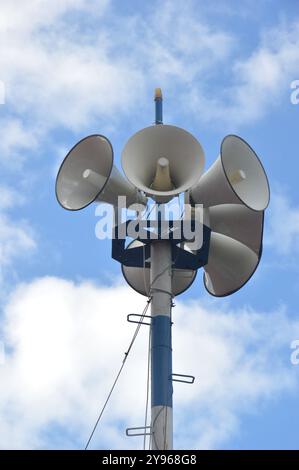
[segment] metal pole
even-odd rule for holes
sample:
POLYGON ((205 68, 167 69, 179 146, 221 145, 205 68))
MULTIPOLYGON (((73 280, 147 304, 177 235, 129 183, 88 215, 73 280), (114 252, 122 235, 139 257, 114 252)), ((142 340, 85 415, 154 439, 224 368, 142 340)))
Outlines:
POLYGON ((151 243, 151 268, 150 272, 151 284, 151 313, 152 317, 151 326, 151 429, 152 433, 151 444, 151 449, 163 450, 172 449, 173 443, 173 423, 172 400, 172 350, 171 333, 172 275, 171 277, 172 267, 171 244, 166 240, 158 240, 151 243))
MULTIPOLYGON (((167 240, 158 240, 151 243, 151 266, 150 270, 151 292, 152 299, 151 304, 151 313, 152 317, 151 326, 151 429, 152 433, 151 440, 151 449, 160 450, 172 449, 173 445, 172 379, 172 350, 171 327, 172 289, 172 254, 171 243, 167 240)), ((160 88, 156 88, 155 93, 155 124, 163 124, 162 113, 162 93, 160 88)), ((158 215, 159 225, 159 230, 161 230, 161 223, 163 206, 159 205, 158 215)))

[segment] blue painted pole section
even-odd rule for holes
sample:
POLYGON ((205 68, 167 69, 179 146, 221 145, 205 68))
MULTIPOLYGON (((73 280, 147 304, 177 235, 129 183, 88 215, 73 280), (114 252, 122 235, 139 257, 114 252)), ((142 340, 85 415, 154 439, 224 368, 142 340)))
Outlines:
POLYGON ((151 314, 152 318, 151 323, 151 428, 152 432, 151 447, 154 450, 169 450, 173 448, 173 417, 172 394, 172 340, 171 335, 172 283, 172 252, 169 240, 154 240, 151 244, 151 266, 150 270, 151 290, 151 314))
POLYGON ((158 315, 152 318, 152 365, 151 363, 152 371, 152 379, 151 388, 152 406, 167 406, 172 407, 172 359, 171 336, 171 320, 169 316, 163 315, 158 315))
POLYGON ((155 124, 163 124, 163 106, 162 101, 163 103, 162 93, 160 88, 157 88, 155 91, 155 124))

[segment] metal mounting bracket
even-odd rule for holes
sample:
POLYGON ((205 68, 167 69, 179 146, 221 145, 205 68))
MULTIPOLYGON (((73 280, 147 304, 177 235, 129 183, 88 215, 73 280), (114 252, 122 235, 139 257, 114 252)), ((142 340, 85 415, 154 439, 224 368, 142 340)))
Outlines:
POLYGON ((151 430, 151 426, 140 426, 142 427, 137 427, 127 428, 126 431, 126 435, 129 437, 149 435, 151 435, 153 434, 151 430), (138 431, 140 430, 144 430, 144 432, 140 432, 134 433, 131 431, 138 431), (145 431, 148 429, 151 431, 149 432, 145 431))
POLYGON ((193 384, 195 380, 195 377, 191 375, 179 374, 175 374, 174 372, 171 376, 171 380, 176 382, 180 382, 188 384, 193 384), (181 378, 181 379, 177 378, 174 377, 181 377, 181 378), (182 378, 183 378, 187 379, 187 380, 184 380, 182 378))
MULTIPOLYGON (((124 265, 130 267, 150 267, 150 245, 157 240, 165 239, 165 235, 159 229, 159 225, 154 239, 149 237, 153 222, 149 220, 143 220, 139 222, 128 220, 114 228, 114 236, 112 240, 112 258, 124 265), (126 236, 128 227, 131 222, 136 222, 136 231, 139 225, 139 236, 135 239, 143 242, 142 246, 126 249, 126 236)), ((192 252, 187 251, 179 246, 182 243, 188 241, 183 235, 183 220, 176 220, 174 221, 169 221, 168 239, 171 243, 172 247, 172 253, 173 269, 191 269, 195 270, 207 264, 209 250, 211 229, 205 225, 202 226, 203 232, 203 242, 202 246, 199 250, 192 252), (176 238, 176 232, 178 228, 182 234, 180 238, 176 238)), ((191 221, 191 228, 193 232, 195 228, 195 222, 191 221)))
POLYGON ((151 322, 147 323, 147 322, 131 320, 130 317, 148 318, 150 319, 153 317, 149 315, 132 314, 134 313, 127 315, 127 321, 131 323, 141 324, 142 325, 146 325, 150 326, 151 324, 151 322))

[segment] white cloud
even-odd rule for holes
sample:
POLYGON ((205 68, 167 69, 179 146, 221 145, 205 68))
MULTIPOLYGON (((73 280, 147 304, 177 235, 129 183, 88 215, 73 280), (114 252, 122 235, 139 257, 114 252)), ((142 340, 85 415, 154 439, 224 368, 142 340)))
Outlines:
POLYGON ((0 151, 1 156, 0 163, 10 168, 15 172, 21 169, 25 159, 25 152, 30 151, 32 153, 37 149, 39 132, 38 128, 33 128, 29 125, 24 123, 22 119, 10 118, 4 119, 3 117, 0 121, 1 130, 0 151))
POLYGON ((8 264, 15 258, 21 255, 22 251, 27 252, 35 248, 36 244, 34 240, 32 230, 29 226, 25 221, 18 221, 16 224, 10 217, 9 219, 6 215, 0 214, 0 262, 2 267, 8 264))
POLYGON ((31 32, 40 27, 52 25, 63 15, 71 13, 81 13, 83 10, 100 18, 110 2, 109 0, 52 0, 45 9, 45 4, 44 0, 23 0, 21 4, 18 0, 11 0, 9 3, 2 0, 0 3, 1 9, 0 32, 4 34, 17 31, 24 34, 31 32))
POLYGON ((232 70, 231 81, 221 89, 217 88, 217 94, 208 98, 202 88, 193 86, 190 92, 190 101, 195 112, 199 109, 204 110, 201 114, 206 121, 218 121, 226 124, 229 123, 231 127, 236 127, 253 122, 262 118, 279 104, 289 90, 290 84, 297 75, 297 66, 299 59, 299 22, 294 20, 294 23, 283 26, 277 26, 273 31, 261 31, 261 41, 255 50, 247 57, 240 59, 236 56, 228 67, 232 70))
POLYGON ((233 48, 233 35, 229 32, 214 27, 199 14, 194 11, 192 2, 179 3, 167 1, 160 5, 147 20, 143 20, 133 39, 136 46, 133 52, 140 61, 151 79, 156 76, 158 81, 163 83, 172 90, 183 84, 190 86, 191 83, 197 86, 193 80, 202 79, 202 74, 216 68, 231 55, 233 48), (141 42, 137 40, 137 36, 142 34, 143 40, 141 42))
MULTIPOLYGON (((5 308, 4 334, 6 349, 11 351, 0 371, 2 386, 0 390, 1 444, 2 448, 83 448, 100 407, 106 397, 135 327, 126 323, 126 314, 132 312, 140 313, 146 301, 123 286, 101 287, 87 282, 77 284, 63 279, 47 277, 17 287, 5 308)), ((299 331, 299 325, 284 312, 258 313, 247 309, 221 312, 211 304, 202 307, 198 302, 179 302, 174 311, 174 372, 195 374, 197 380, 193 386, 177 384, 174 391, 176 442, 176 448, 213 448, 225 443, 237 432, 243 415, 258 410, 260 403, 268 403, 298 386, 288 356, 290 342, 299 331)), ((126 426, 142 425, 144 418, 147 340, 148 330, 145 326, 141 331, 117 388, 114 393, 92 444, 96 448, 135 448, 142 445, 140 440, 125 438, 124 431, 126 426)))
POLYGON ((3 295, 3 291, 5 276, 10 268, 11 268, 14 261, 19 260, 20 257, 25 257, 33 253, 36 247, 36 236, 28 221, 22 218, 14 218, 10 213, 11 209, 21 206, 25 203, 25 199, 21 193, 7 186, 2 185, 0 188, 0 282, 2 293, 3 295))
POLYGON ((249 413, 255 413, 261 410, 261 405, 272 401, 297 386, 289 364, 285 358, 288 357, 289 340, 298 334, 299 323, 291 320, 283 310, 269 313, 256 312, 248 307, 237 311, 220 311, 212 305, 201 307, 198 302, 191 302, 179 307, 180 320, 175 338, 176 350, 180 351, 176 359, 178 368, 184 371, 194 371, 198 379, 198 386, 180 390, 181 395, 176 398, 182 403, 179 415, 178 429, 185 431, 183 440, 185 444, 193 440, 194 447, 203 448, 217 448, 240 431, 242 419, 249 413), (184 421, 187 414, 197 416, 188 427, 184 427, 184 421))
POLYGON ((299 249, 299 208, 291 203, 291 202, 287 196, 281 192, 274 192, 271 197, 271 204, 269 208, 269 213, 267 219, 267 227, 265 240, 265 244, 271 247, 280 255, 294 255, 299 249))
POLYGON ((20 4, 17 0, 7 3, 1 3, 0 37, 2 37, 2 53, 0 57, 1 78, 6 85, 6 107, 19 118, 6 117, 2 157, 9 166, 15 161, 22 161, 23 148, 36 151, 36 143, 55 128, 64 128, 82 132, 94 122, 100 123, 101 127, 111 126, 126 114, 136 112, 136 98, 146 101, 149 88, 151 94, 155 85, 167 85, 169 94, 177 86, 188 83, 225 60, 232 48, 232 34, 211 27, 202 19, 193 17, 191 4, 180 5, 180 16, 177 15, 177 4, 168 1, 159 6, 159 12, 154 6, 144 19, 142 12, 122 18, 111 8, 106 0, 95 0, 89 3, 85 0, 55 1, 45 10, 43 1, 25 1, 20 4))
POLYGON ((137 93, 139 88, 139 74, 137 69, 131 67, 130 60, 119 56, 111 58, 106 38, 107 32, 101 24, 101 18, 108 4, 107 0, 97 0, 90 2, 83 0, 71 0, 62 2, 54 1, 46 9, 42 1, 11 2, 0 7, 3 20, 1 32, 5 40, 0 62, 7 93, 7 104, 25 119, 29 118, 33 129, 36 127, 45 132, 54 127, 62 126, 73 129, 85 123, 87 119, 92 119, 95 115, 110 116, 123 109, 129 102, 128 91, 134 83, 137 93), (71 20, 77 12, 82 19, 97 22, 85 30, 77 19, 71 20))
POLYGON ((21 204, 24 202, 24 198, 20 193, 6 185, 0 185, 0 211, 6 210, 12 208, 21 204))
POLYGON ((54 129, 60 128, 83 132, 96 124, 103 130, 114 127, 125 115, 136 116, 136 97, 149 109, 148 97, 156 85, 162 86, 169 97, 175 96, 176 105, 171 113, 191 112, 195 120, 217 123, 230 123, 230 127, 258 120, 277 102, 294 78, 298 61, 299 26, 296 22, 285 27, 278 25, 275 29, 275 34, 261 30, 260 44, 244 57, 236 46, 239 37, 223 27, 215 26, 194 1, 153 3, 147 10, 121 15, 113 3, 106 0, 74 0, 54 1, 45 8, 43 1, 0 2, 0 36, 2 43, 0 62, 1 77, 6 87, 6 106, 15 117, 6 116, 2 158, 7 165, 21 164, 25 150, 32 149, 32 153, 36 152, 44 137, 49 137, 54 129), (228 71, 225 82, 218 79, 224 68, 228 71))

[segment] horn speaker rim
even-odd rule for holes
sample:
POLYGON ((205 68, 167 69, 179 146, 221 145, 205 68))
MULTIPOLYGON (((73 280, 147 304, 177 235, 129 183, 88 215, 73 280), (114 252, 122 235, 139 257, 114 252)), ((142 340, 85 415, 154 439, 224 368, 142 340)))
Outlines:
POLYGON ((223 139, 221 143, 220 150, 220 159, 223 171, 227 181, 231 189, 235 195, 240 201, 244 205, 250 209, 257 212, 264 211, 268 206, 270 202, 270 186, 268 178, 264 167, 260 159, 255 151, 247 141, 241 137, 235 134, 227 134, 223 139), (224 156, 223 147, 226 140, 232 137, 239 140, 247 146, 253 154, 259 164, 264 176, 267 187, 268 198, 267 199, 267 203, 263 209, 256 209, 252 207, 244 201, 236 191, 233 186, 229 179, 229 176, 225 168, 223 157, 224 156))
POLYGON ((98 197, 104 190, 110 178, 113 169, 114 161, 114 153, 112 145, 109 139, 105 136, 101 134, 92 134, 83 138, 76 143, 69 151, 64 158, 59 168, 56 179, 55 186, 55 192, 56 198, 59 204, 63 209, 68 210, 73 212, 81 210, 87 207, 95 201, 96 201, 98 197), (70 155, 75 149, 79 145, 86 140, 87 140, 93 137, 98 137, 107 142, 110 148, 111 152, 111 165, 107 175, 106 180, 104 184, 101 188, 96 194, 94 198, 89 202, 78 208, 70 208, 63 205, 58 196, 58 183, 59 177, 67 160, 70 155))
POLYGON ((166 124, 160 125, 152 125, 144 128, 138 131, 128 139, 122 151, 121 158, 121 163, 124 174, 131 183, 140 190, 145 192, 146 195, 152 198, 172 198, 194 186, 203 174, 205 162, 205 154, 201 144, 194 135, 182 128, 177 126, 166 124), (186 136, 197 146, 197 151, 194 158, 197 159, 196 165, 193 169, 194 176, 192 176, 192 181, 187 183, 182 184, 177 188, 166 191, 155 190, 143 183, 141 184, 134 175, 132 175, 128 168, 128 164, 125 158, 129 153, 129 145, 132 143, 133 139, 137 139, 143 133, 148 132, 158 132, 162 129, 171 129, 171 133, 177 131, 186 136), (198 166, 198 173, 195 171, 198 166))

